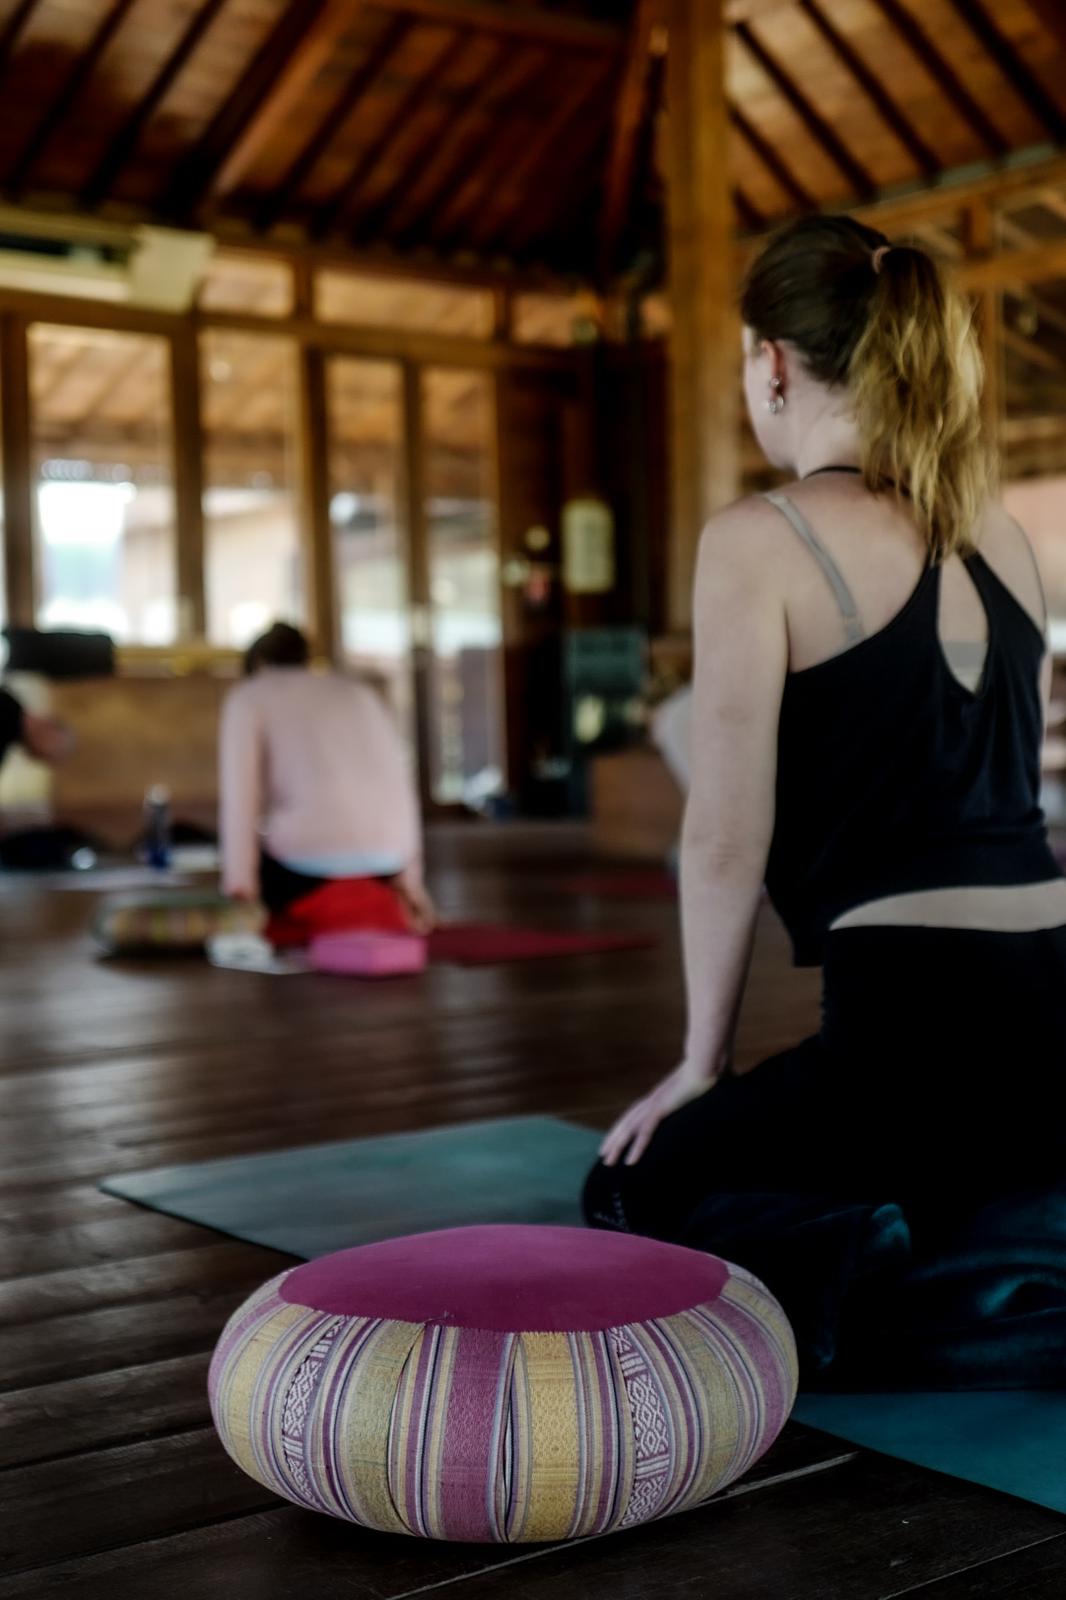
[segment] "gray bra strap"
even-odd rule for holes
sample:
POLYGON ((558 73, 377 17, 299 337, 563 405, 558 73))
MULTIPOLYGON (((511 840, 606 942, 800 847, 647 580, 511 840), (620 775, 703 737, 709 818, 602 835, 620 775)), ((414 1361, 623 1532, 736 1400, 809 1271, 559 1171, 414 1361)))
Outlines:
POLYGON ((851 646, 865 638, 865 631, 854 598, 835 561, 793 502, 783 493, 772 491, 764 495, 787 519, 797 534, 809 549, 821 568, 834 594, 843 620, 847 645, 851 646))

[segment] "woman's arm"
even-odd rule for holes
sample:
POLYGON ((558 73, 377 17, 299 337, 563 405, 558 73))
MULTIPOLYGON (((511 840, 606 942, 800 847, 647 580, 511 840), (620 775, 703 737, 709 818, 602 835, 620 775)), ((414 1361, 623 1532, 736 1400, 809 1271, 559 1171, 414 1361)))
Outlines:
POLYGON ((650 1094, 630 1108, 609 1132, 600 1150, 606 1164, 638 1162, 661 1119, 711 1087, 728 1062, 746 974, 774 820, 778 720, 789 654, 785 604, 771 557, 774 542, 761 537, 759 506, 743 502, 712 519, 701 540, 694 599, 694 665, 691 725, 691 786, 685 814, 681 852, 681 906, 688 1021, 683 1060, 650 1094))
POLYGON ((232 897, 253 900, 258 898, 259 872, 259 833, 262 799, 262 742, 254 709, 243 692, 239 688, 230 693, 223 707, 220 731, 220 839, 223 890, 232 897))
POLYGON ((773 827, 780 703, 788 665, 788 635, 783 597, 750 530, 750 512, 743 502, 711 521, 701 543, 694 594, 694 660, 691 757, 692 781, 684 819, 681 850, 681 909, 688 1011, 685 1063, 698 1080, 713 1081, 728 1058, 744 984, 773 827))

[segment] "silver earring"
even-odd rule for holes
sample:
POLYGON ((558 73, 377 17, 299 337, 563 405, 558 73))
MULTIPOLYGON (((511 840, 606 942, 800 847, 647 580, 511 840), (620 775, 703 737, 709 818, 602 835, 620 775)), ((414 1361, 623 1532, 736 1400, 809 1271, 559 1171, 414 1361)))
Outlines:
POLYGON ((782 382, 780 377, 775 376, 769 380, 769 386, 772 392, 771 397, 766 400, 765 405, 768 412, 775 415, 780 413, 784 409, 785 403, 784 395, 780 393, 782 382))

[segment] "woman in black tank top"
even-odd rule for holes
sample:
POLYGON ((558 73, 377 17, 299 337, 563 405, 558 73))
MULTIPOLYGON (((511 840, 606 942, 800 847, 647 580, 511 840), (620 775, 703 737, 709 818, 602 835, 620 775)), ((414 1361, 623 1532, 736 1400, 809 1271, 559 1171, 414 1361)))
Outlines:
POLYGON ((706 528, 696 581, 692 780, 680 861, 689 1020, 683 1062, 611 1129, 584 1193, 588 1222, 703 1247, 750 1267, 776 1292, 793 1320, 807 1384, 1025 1387, 1066 1383, 1066 889, 1048 842, 1039 797, 1046 643, 1037 619, 975 544, 979 528, 997 527, 980 429, 980 365, 967 306, 925 252, 896 245, 850 219, 813 217, 784 230, 753 266, 743 296, 746 395, 759 442, 774 465, 849 487, 857 516, 896 503, 902 539, 919 537, 926 556, 910 593, 884 623, 870 626, 845 574, 805 512, 813 493, 798 489, 729 508, 706 528), (819 1034, 741 1077, 730 1073, 732 1041, 763 879, 801 963, 823 967, 823 1022, 819 1034), (948 564, 966 574, 987 626, 984 649, 955 652, 940 637, 941 593, 948 564), (831 598, 839 634, 835 652, 797 666, 797 618, 831 598), (780 569, 801 556, 802 607, 780 569))

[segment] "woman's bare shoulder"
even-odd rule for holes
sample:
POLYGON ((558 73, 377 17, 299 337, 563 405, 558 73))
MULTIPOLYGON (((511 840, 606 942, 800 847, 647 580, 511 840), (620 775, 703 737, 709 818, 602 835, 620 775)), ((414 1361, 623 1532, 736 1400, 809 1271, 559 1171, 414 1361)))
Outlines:
POLYGON ((1001 504, 993 503, 988 506, 982 516, 977 533, 977 548, 983 558, 1031 616, 1036 626, 1042 630, 1046 619, 1045 599, 1037 562, 1031 543, 1023 528, 1001 504))

